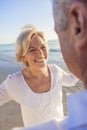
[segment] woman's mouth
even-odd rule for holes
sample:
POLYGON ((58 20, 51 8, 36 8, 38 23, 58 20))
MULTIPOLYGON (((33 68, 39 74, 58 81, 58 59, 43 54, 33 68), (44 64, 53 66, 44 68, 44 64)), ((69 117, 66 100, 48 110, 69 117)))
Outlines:
POLYGON ((44 62, 46 60, 44 56, 43 58, 41 58, 33 61, 38 62, 44 62))

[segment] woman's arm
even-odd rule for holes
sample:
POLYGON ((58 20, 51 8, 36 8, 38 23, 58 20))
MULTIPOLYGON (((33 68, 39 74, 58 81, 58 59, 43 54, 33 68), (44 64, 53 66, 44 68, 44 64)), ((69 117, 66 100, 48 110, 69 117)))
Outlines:
POLYGON ((0 86, 0 105, 1 105, 9 101, 10 100, 7 89, 6 88, 6 81, 5 81, 1 83, 0 86))
POLYGON ((73 86, 80 80, 78 78, 71 73, 69 73, 65 71, 57 65, 54 65, 53 68, 54 72, 53 70, 54 77, 58 78, 58 80, 61 80, 62 84, 62 86, 68 86, 66 87, 73 86))

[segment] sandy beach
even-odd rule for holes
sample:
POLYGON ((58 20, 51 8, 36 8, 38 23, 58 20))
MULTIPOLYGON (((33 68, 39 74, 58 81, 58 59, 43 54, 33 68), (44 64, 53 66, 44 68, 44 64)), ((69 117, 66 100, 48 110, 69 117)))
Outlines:
MULTIPOLYGON (((15 103, 17 102, 11 101, 1 106, 0 107, 0 130, 9 130, 13 128, 14 127, 19 127, 23 126, 23 124, 21 114, 20 108, 19 104, 15 103)), ((21 66, 17 63, 15 62, 3 60, 0 60, 0 83, 10 74, 11 74, 21 69, 23 67, 21 66)))
MULTIPOLYGON (((0 107, 0 130, 10 130, 14 127, 22 127, 23 125, 21 113, 19 104, 15 103, 17 102, 11 101, 1 106, 0 107)), ((23 68, 22 67, 22 66, 15 62, 14 63, 10 61, 6 61, 0 60, 0 83, 6 78, 8 74, 11 74, 23 68)), ((64 110, 64 114, 67 115, 67 100, 66 102, 67 93, 73 93, 78 91, 83 90, 82 84, 79 82, 75 85, 77 86, 71 87, 64 87, 63 85, 63 100, 64 110)))

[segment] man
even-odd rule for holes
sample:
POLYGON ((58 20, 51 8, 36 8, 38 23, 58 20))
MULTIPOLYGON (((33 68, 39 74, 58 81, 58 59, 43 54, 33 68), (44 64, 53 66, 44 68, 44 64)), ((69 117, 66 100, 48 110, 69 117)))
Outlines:
MULTIPOLYGON (((85 89, 87 89, 87 59, 86 61, 87 53, 87 0, 53 0, 53 13, 55 26, 55 30, 59 38, 61 50, 65 61, 70 71, 75 75, 83 82, 85 89)), ((79 129, 87 129, 87 107, 87 90, 84 91, 76 94, 74 94, 69 96, 68 99, 68 108, 69 114, 66 123, 63 122, 63 125, 67 127, 67 129, 74 129, 72 130, 79 129)), ((64 128, 61 129, 65 130, 64 128)))
MULTIPOLYGON (((53 13, 55 26, 55 30, 59 38, 61 50, 65 61, 70 71, 75 75, 83 82, 85 89, 87 89, 87 58, 86 60, 87 54, 87 0, 53 0, 53 13)), ((44 124, 28 129, 29 130, 37 130, 38 127, 38 130, 51 130, 51 125, 54 124, 55 128, 54 126, 53 130, 87 130, 87 90, 84 90, 84 91, 74 94, 70 95, 68 98, 68 117, 66 118, 62 121, 56 124, 56 121, 50 121, 44 124), (47 129, 48 127, 49 125, 49 129, 47 129)))

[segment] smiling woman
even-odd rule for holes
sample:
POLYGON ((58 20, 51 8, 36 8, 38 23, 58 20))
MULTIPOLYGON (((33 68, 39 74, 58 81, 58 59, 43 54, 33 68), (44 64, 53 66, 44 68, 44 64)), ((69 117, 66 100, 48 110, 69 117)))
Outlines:
POLYGON ((48 43, 44 43, 43 39, 39 36, 37 34, 32 37, 34 38, 32 38, 30 43, 28 52, 23 56, 23 59, 29 67, 30 69, 33 73, 38 73, 36 72, 40 70, 40 68, 47 66, 47 63, 46 63, 48 56, 48 49, 46 45, 48 43))
POLYGON ((17 61, 22 63, 25 67, 20 71, 8 76, 0 85, 0 105, 1 105, 8 101, 13 100, 20 104, 22 115, 24 126, 27 127, 42 123, 43 122, 49 120, 53 118, 57 118, 58 121, 62 119, 64 117, 63 113, 62 96, 62 86, 70 86, 75 85, 75 84, 78 80, 74 75, 66 73, 66 72, 56 65, 54 64, 47 64, 49 50, 46 38, 43 32, 39 31, 36 27, 28 25, 21 30, 21 31, 17 39, 16 46, 16 57, 17 61))

